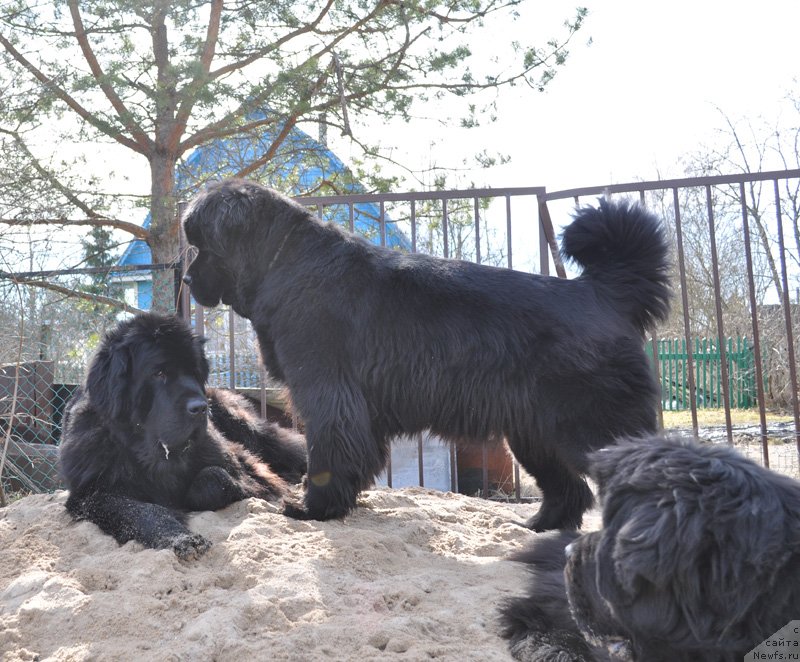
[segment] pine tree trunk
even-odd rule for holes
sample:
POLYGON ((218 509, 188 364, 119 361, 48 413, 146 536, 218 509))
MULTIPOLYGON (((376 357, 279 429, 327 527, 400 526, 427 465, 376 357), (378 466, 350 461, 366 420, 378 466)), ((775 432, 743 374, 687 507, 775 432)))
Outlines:
MULTIPOLYGON (((164 154, 153 154, 150 159, 151 173, 151 237, 149 241, 154 264, 177 264, 180 257, 180 220, 176 217, 177 211, 174 188, 176 159, 164 154)), ((175 269, 153 271, 153 289, 152 310, 162 312, 174 312, 176 308, 176 297, 175 286, 176 282, 175 269)))

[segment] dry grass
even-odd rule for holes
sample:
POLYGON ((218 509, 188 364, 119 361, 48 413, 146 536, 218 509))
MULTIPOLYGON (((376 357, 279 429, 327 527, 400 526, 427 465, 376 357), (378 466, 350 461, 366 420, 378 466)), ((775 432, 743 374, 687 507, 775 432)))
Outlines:
MULTIPOLYGON (((692 420, 690 411, 663 411, 664 429, 692 429, 692 420)), ((707 428, 725 426, 725 409, 698 409, 698 427, 707 428)), ((756 426, 760 424, 759 409, 731 409, 731 418, 733 427, 756 426)), ((770 437, 769 441, 771 445, 785 446, 785 451, 789 458, 788 462, 794 464, 784 472, 797 476, 797 454, 793 444, 787 444, 781 439, 770 437)), ((521 495, 528 498, 540 496, 536 483, 522 468, 520 474, 521 495)), ((743 438, 737 439, 739 450, 761 464, 760 447, 754 440, 750 449, 744 447, 743 438)), ((767 412, 767 425, 793 421, 793 416, 782 412, 767 412)), ((501 490, 492 497, 500 500, 513 500, 513 480, 510 484, 501 486, 501 490)), ((777 451, 774 447, 771 452, 776 455, 777 451)), ((773 464, 778 462, 773 458, 773 464)))
MULTIPOLYGON (((793 416, 782 412, 767 412, 767 436, 769 467, 781 473, 800 478, 800 466, 794 433, 793 416)), ((766 460, 761 443, 760 426, 760 417, 757 409, 741 410, 732 408, 731 415, 733 444, 738 451, 762 466, 766 460)), ((705 410, 700 409, 698 413, 698 424, 701 440, 721 442, 727 441, 724 431, 725 422, 725 413, 723 409, 705 410)), ((691 412, 671 412, 664 412, 664 429, 690 429, 692 425, 691 412)))
MULTIPOLYGON (((665 429, 678 428, 691 428, 692 424, 691 411, 663 411, 665 429)), ((726 425, 724 409, 698 409, 698 426, 722 426, 726 425)), ((733 426, 742 425, 758 425, 760 421, 758 409, 731 409, 731 416, 733 426)), ((784 413, 767 412, 767 423, 791 422, 793 417, 784 413)))

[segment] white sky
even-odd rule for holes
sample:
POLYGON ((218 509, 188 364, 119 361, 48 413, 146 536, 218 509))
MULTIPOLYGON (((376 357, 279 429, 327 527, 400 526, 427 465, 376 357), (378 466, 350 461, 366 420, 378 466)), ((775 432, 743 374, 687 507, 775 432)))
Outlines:
MULTIPOLYGON (((779 102, 790 88, 800 85, 800 0, 761 0, 757 3, 726 0, 672 0, 668 2, 628 0, 527 0, 520 9, 521 17, 514 24, 490 22, 470 46, 476 55, 487 58, 498 55, 513 38, 543 46, 548 38, 561 34, 561 25, 581 3, 589 8, 589 16, 570 46, 570 57, 543 94, 524 85, 503 90, 498 100, 498 122, 473 129, 449 129, 433 122, 394 126, 359 126, 357 118, 350 118, 360 137, 386 146, 395 145, 398 160, 417 171, 431 165, 460 166, 463 159, 484 150, 511 156, 510 163, 450 176, 451 186, 546 186, 549 190, 682 176, 679 159, 713 141, 724 120, 717 107, 733 119, 776 118, 779 102)), ((142 194, 148 190, 149 178, 144 161, 138 159, 127 172, 142 194)), ((357 154, 348 143, 329 134, 332 149, 347 163, 357 154)), ((418 106, 416 112, 435 117, 447 114, 442 108, 418 106)), ((302 127, 316 136, 315 124, 302 127)))
MULTIPOLYGON (((489 185, 495 187, 544 185, 550 190, 643 179, 656 179, 683 175, 678 159, 715 140, 715 130, 724 124, 718 107, 731 118, 775 118, 778 104, 800 74, 800 2, 796 0, 764 0, 754 3, 713 0, 675 0, 655 3, 644 0, 589 0, 589 18, 570 47, 570 58, 543 94, 522 86, 501 93, 497 124, 474 129, 445 131, 440 127, 412 127, 403 138, 412 166, 455 163, 458 155, 474 154, 484 148, 512 156, 510 164, 464 175, 460 184, 489 185)), ((494 28, 484 43, 472 45, 476 52, 491 52, 496 46, 509 41, 514 30, 549 36, 556 34, 562 20, 573 15, 575 0, 529 1, 517 26, 494 28)), ((336 150, 347 160, 348 150, 336 150)))
MULTIPOLYGON (((757 4, 719 0, 672 0, 668 3, 636 0, 527 0, 520 9, 521 17, 514 24, 490 22, 469 46, 481 58, 500 56, 512 39, 544 46, 547 39, 560 34, 563 21, 573 17, 577 4, 588 5, 590 15, 570 46, 570 56, 543 94, 524 85, 502 91, 498 100, 498 122, 471 129, 448 128, 434 122, 365 127, 351 116, 354 128, 366 141, 398 146, 396 159, 417 171, 431 165, 460 166, 463 159, 484 150, 511 156, 510 163, 448 175, 451 188, 545 186, 550 190, 683 176, 680 159, 714 141, 724 121, 717 106, 731 118, 776 118, 779 102, 800 76, 800 0, 761 0, 757 4)), ((146 162, 120 150, 109 150, 107 167, 131 178, 126 188, 145 195, 150 185, 146 162)), ((332 149, 348 164, 357 153, 347 142, 329 134, 332 149)), ((434 117, 447 115, 446 109, 419 106, 416 112, 434 117)), ((429 182, 414 183, 416 189, 430 188, 429 182)), ((315 136, 316 124, 302 127, 315 136)))

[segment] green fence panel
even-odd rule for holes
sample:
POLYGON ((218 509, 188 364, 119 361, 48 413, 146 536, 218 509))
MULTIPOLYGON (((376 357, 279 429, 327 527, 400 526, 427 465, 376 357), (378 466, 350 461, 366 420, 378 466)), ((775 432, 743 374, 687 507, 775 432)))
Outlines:
MULTIPOLYGON (((658 340, 656 345, 661 389, 662 405, 663 410, 687 410, 691 408, 689 381, 689 353, 685 338, 664 338, 658 340)), ((696 404, 698 408, 722 408, 724 401, 722 370, 722 353, 719 340, 715 338, 692 338, 690 343, 696 394, 696 404)), ((728 396, 730 406, 734 408, 751 408, 757 405, 757 394, 755 368, 755 355, 750 341, 744 336, 724 339, 728 373, 728 396)), ((653 356, 651 340, 647 342, 648 356, 653 356)))

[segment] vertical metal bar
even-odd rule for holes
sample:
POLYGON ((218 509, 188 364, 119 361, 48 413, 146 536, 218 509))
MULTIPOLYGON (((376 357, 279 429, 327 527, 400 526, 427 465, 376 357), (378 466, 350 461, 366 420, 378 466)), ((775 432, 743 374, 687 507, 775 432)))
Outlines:
POLYGON ((488 461, 488 448, 486 440, 482 441, 482 496, 487 499, 489 495, 488 461))
MULTIPOLYGON (((537 210, 539 214, 539 273, 543 276, 550 276, 550 246, 547 242, 547 234, 544 230, 544 220, 542 217, 542 206, 548 203, 537 199, 537 210)), ((511 202, 506 195, 506 205, 509 214, 511 212, 511 202)))
POLYGON ((320 204, 317 204, 317 214, 320 220, 324 220, 323 213, 323 206, 320 202, 320 204))
POLYGON ((386 224, 385 215, 385 203, 382 199, 379 204, 379 218, 380 240, 380 245, 385 247, 387 242, 386 224))
POLYGON ((451 480, 451 491, 455 493, 458 491, 457 468, 457 451, 456 446, 454 442, 449 442, 450 458, 451 480))
POLYGON ((392 451, 393 443, 390 442, 386 468, 387 472, 387 486, 392 489, 393 486, 392 463, 392 451))
POLYGON ((795 439, 799 462, 800 460, 800 409, 798 405, 797 370, 795 359, 791 306, 789 295, 785 245, 783 230, 783 226, 778 179, 774 183, 775 203, 781 267, 782 295, 782 303, 787 340, 788 358, 795 429, 795 439))
POLYGON ((415 253, 417 252, 417 233, 416 210, 416 200, 411 200, 410 216, 411 228, 411 236, 412 252, 415 253))
POLYGON ((267 407, 266 390, 267 372, 265 366, 259 360, 260 376, 260 401, 261 417, 265 420, 267 417, 267 407))
POLYGON ((442 201, 442 225, 443 247, 443 257, 449 258, 449 249, 448 226, 448 199, 444 198, 442 201))
POLYGON ((513 461, 514 475, 514 483, 515 487, 514 490, 515 500, 520 503, 521 499, 521 481, 520 466, 517 460, 515 458, 513 461))
POLYGON ((180 278, 181 278, 179 289, 178 316, 186 322, 191 322, 191 300, 189 287, 183 282, 182 278, 186 271, 185 265, 181 270, 180 278))
POLYGON ((229 336, 229 366, 230 372, 229 379, 230 389, 234 391, 236 387, 235 376, 235 331, 234 327, 235 321, 235 314, 232 308, 229 308, 228 312, 229 336))
MULTIPOLYGON (((191 320, 191 304, 190 289, 183 281, 186 272, 191 261, 190 256, 192 250, 186 241, 185 235, 181 227, 179 231, 179 260, 178 307, 177 311, 180 318, 189 323, 191 320)), ((179 202, 177 213, 179 221, 182 218, 186 207, 186 202, 179 202)))
POLYGON ((511 233, 510 230, 512 221, 511 204, 511 199, 510 195, 505 195, 506 209, 507 240, 507 265, 509 269, 513 269, 513 253, 510 238, 511 233))
MULTIPOLYGON (((556 240, 553 226, 546 200, 539 198, 539 219, 540 229, 543 230, 547 245, 554 263, 557 275, 561 278, 566 278, 566 273, 560 255, 556 240)), ((550 273, 544 271, 541 273, 550 273)))
MULTIPOLYGON (((653 364, 657 383, 661 382, 659 357, 659 353, 657 348, 658 342, 656 333, 654 331, 651 337, 651 351, 653 358, 653 364)), ((662 398, 659 398, 659 406, 657 407, 658 427, 662 431, 664 426, 662 398)))
MULTIPOLYGON (((681 296, 683 312, 684 336, 689 344, 691 343, 691 336, 688 295, 685 265, 685 256, 683 244, 680 204, 677 188, 673 188, 673 208, 675 224, 681 296)), ((690 352, 688 359, 689 363, 689 388, 691 408, 692 426, 694 434, 698 435, 698 426, 696 392, 693 365, 693 357, 690 352)))
POLYGON ((727 437, 729 445, 733 444, 732 424, 730 406, 728 382, 728 376, 727 353, 725 345, 724 326, 721 297, 718 257, 716 242, 714 216, 711 186, 706 184, 706 196, 713 279, 716 314, 716 322, 720 356, 720 379, 724 404, 727 437))
POLYGON ((481 264, 482 259, 481 258, 480 233, 479 199, 476 196, 473 201, 474 203, 474 218, 475 238, 476 260, 476 264, 481 264))
POLYGON ((424 482, 423 447, 423 438, 422 433, 418 433, 417 438, 418 461, 419 483, 420 487, 424 487, 424 482))
POLYGON ((740 183, 740 196, 742 215, 748 285, 748 294, 751 313, 751 318, 755 359, 756 386, 759 414, 763 463, 765 467, 769 468, 769 457, 765 398, 763 378, 763 372, 758 315, 758 306, 756 296, 749 223, 749 216, 746 199, 746 192, 744 183, 740 183))
POLYGON ((674 369, 675 373, 674 382, 674 398, 676 403, 677 409, 681 411, 687 410, 689 406, 688 401, 689 399, 686 384, 686 354, 685 350, 686 342, 684 338, 677 336, 674 340, 675 350, 674 359, 674 369))
POLYGON ((348 225, 350 232, 355 232, 355 221, 354 223, 355 215, 355 206, 352 202, 348 204, 348 225))

